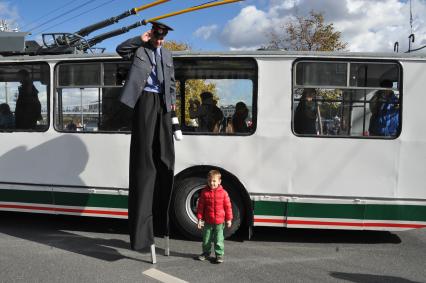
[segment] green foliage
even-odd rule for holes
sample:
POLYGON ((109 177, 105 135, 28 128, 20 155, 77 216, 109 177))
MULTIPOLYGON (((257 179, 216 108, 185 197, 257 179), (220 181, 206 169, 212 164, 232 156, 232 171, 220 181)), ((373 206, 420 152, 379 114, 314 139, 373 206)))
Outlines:
MULTIPOLYGON (((190 124, 191 120, 189 116, 189 112, 190 100, 198 100, 201 105, 201 101, 200 94, 207 91, 213 93, 214 100, 218 101, 218 98, 216 94, 216 84, 207 82, 205 80, 199 79, 194 80, 187 80, 184 87, 185 87, 185 124, 190 124)), ((180 116, 181 104, 181 100, 178 98, 177 107, 177 114, 179 118, 180 116)), ((181 90, 180 89, 180 84, 178 81, 177 85, 177 89, 181 90)), ((178 97, 180 93, 178 90, 178 97)))
MULTIPOLYGON (((220 98, 216 95, 216 85, 213 83, 206 82, 206 80, 200 79, 192 79, 184 82, 185 84, 185 124, 190 124, 191 120, 189 116, 189 100, 197 100, 201 103, 200 93, 207 91, 212 92, 216 101, 220 98)), ((188 44, 174 41, 165 41, 163 45, 166 48, 173 51, 184 51, 191 50, 191 48, 188 44)), ((177 116, 181 118, 181 99, 177 99, 177 116)), ((181 89, 180 84, 178 80, 176 86, 178 98, 181 97, 180 94, 181 89)))
POLYGON ((332 23, 328 24, 324 24, 324 17, 322 13, 311 11, 308 17, 299 16, 295 19, 284 24, 282 28, 282 34, 272 32, 270 36, 270 40, 265 49, 281 49, 299 51, 330 51, 345 50, 347 43, 341 41, 341 32, 335 30, 332 23))
POLYGON ((317 93, 319 97, 320 97, 322 101, 327 101, 327 103, 324 103, 321 108, 321 116, 326 117, 331 117, 329 118, 336 116, 339 109, 340 103, 336 101, 341 101, 342 95, 342 90, 338 89, 319 89, 321 90, 317 90, 317 93))
POLYGON ((171 40, 169 41, 165 41, 163 44, 164 47, 169 50, 174 51, 186 51, 191 50, 191 48, 188 43, 179 42, 171 40))

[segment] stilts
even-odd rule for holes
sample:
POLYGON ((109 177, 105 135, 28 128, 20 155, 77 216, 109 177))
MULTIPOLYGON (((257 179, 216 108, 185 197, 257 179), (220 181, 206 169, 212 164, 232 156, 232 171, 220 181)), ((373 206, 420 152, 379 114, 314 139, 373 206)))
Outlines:
POLYGON ((157 262, 156 257, 155 244, 152 244, 151 247, 151 260, 152 264, 156 264, 157 262))
POLYGON ((169 256, 170 254, 169 240, 169 236, 168 235, 164 237, 165 241, 165 250, 164 254, 165 256, 169 256))

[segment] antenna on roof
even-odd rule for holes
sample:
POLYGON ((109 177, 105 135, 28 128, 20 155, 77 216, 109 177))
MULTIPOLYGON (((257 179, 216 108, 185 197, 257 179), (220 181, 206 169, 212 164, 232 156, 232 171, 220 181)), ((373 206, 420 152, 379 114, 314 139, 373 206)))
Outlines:
POLYGON ((426 45, 423 46, 419 48, 413 49, 411 49, 411 43, 414 43, 415 39, 415 36, 413 30, 413 23, 412 6, 412 1, 410 0, 410 23, 411 33, 408 38, 409 40, 409 49, 404 53, 409 53, 411 52, 420 50, 426 48, 426 45))
POLYGON ((410 0, 410 32, 411 32, 408 38, 409 40, 409 46, 408 51, 407 53, 411 52, 411 43, 414 43, 415 39, 415 37, 413 31, 413 24, 412 7, 412 1, 410 0))
MULTIPOLYGON (((420 50, 426 48, 426 45, 423 46, 415 49, 411 49, 412 47, 412 43, 414 43, 415 39, 415 35, 413 31, 413 14, 412 9, 413 11, 412 2, 411 0, 410 1, 410 21, 409 19, 410 25, 410 32, 411 32, 408 38, 409 39, 408 50, 404 53, 408 53, 420 50)), ((398 52, 399 47, 399 43, 395 41, 394 46, 394 52, 398 52)))
POLYGON ((415 39, 415 37, 413 33, 411 33, 408 38, 409 40, 409 48, 407 52, 408 53, 412 52, 411 51, 411 43, 414 43, 415 39))
POLYGON ((412 9, 412 1, 410 0, 410 20, 411 34, 413 34, 413 24, 412 9))

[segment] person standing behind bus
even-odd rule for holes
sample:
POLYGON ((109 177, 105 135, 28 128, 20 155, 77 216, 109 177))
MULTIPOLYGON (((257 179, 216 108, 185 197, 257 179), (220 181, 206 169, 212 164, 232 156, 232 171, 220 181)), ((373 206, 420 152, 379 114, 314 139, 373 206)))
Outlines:
POLYGON ((317 108, 314 99, 316 93, 315 89, 310 88, 306 88, 303 92, 299 103, 295 111, 294 118, 294 129, 295 133, 300 134, 309 134, 313 135, 317 134, 316 124, 317 116, 317 108))
POLYGON ((139 250, 147 248, 154 244, 153 223, 153 209, 157 219, 161 219, 162 228, 156 229, 161 233, 168 228, 168 217, 167 212, 173 185, 175 156, 172 130, 171 111, 176 109, 176 92, 173 62, 171 52, 161 46, 166 35, 171 28, 159 22, 152 22, 152 29, 140 36, 129 39, 119 45, 116 50, 119 55, 125 59, 133 61, 121 95, 120 101, 133 109, 133 115, 130 150, 128 212, 130 231, 131 250, 139 250), (153 208, 154 194, 159 197, 154 200, 159 199, 158 207, 153 208))
POLYGON ((198 221, 197 225, 198 229, 202 229, 204 226, 203 233, 202 254, 198 256, 198 260, 205 261, 210 255, 212 242, 214 243, 214 247, 216 258, 216 263, 222 263, 224 254, 224 236, 223 232, 226 223, 227 228, 231 227, 233 218, 232 207, 228 193, 223 188, 221 185, 221 173, 217 170, 211 170, 208 174, 208 185, 202 190, 198 201, 197 210, 197 215, 198 221))
POLYGON ((38 98, 38 91, 33 84, 28 71, 23 69, 18 72, 18 77, 20 81, 21 85, 18 89, 18 97, 16 102, 15 115, 15 125, 16 129, 36 129, 37 121, 42 119, 41 112, 41 106, 40 102, 38 98))

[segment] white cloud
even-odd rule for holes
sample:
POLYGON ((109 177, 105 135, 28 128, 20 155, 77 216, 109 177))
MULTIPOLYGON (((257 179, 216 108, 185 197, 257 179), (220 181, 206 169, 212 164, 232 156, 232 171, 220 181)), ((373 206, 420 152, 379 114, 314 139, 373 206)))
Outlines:
MULTIPOLYGON (((271 0, 267 6, 254 5, 252 0, 251 5, 244 7, 237 16, 230 20, 225 26, 220 37, 221 42, 231 50, 254 49, 267 44, 269 32, 279 30, 287 20, 297 15, 306 16, 311 10, 323 12, 326 23, 333 23, 335 29, 341 32, 343 40, 347 42, 349 51, 393 51, 394 42, 399 41, 400 51, 408 50, 408 36, 411 32, 409 23, 410 15, 409 1, 387 0, 372 1, 368 0, 344 0, 340 1, 330 0, 271 0)), ((426 0, 412 0, 413 14, 413 31, 415 35, 415 41, 411 48, 419 47, 426 42, 426 0)))
POLYGON ((212 25, 208 26, 203 26, 197 29, 194 33, 194 35, 205 40, 206 40, 212 37, 216 32, 218 28, 218 26, 216 25, 212 25))
POLYGON ((268 41, 268 37, 272 31, 276 31, 283 23, 283 19, 280 17, 272 17, 271 14, 277 14, 277 10, 273 8, 273 11, 267 12, 258 9, 254 6, 248 6, 243 8, 238 16, 228 22, 221 34, 221 41, 231 48, 236 49, 246 48, 249 49, 257 48, 263 45, 268 41))

